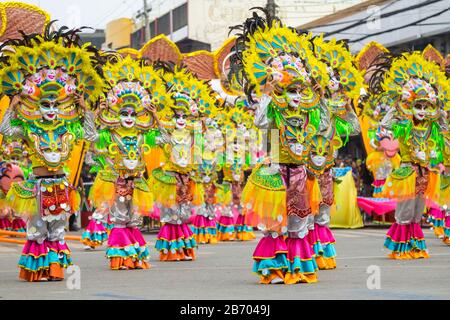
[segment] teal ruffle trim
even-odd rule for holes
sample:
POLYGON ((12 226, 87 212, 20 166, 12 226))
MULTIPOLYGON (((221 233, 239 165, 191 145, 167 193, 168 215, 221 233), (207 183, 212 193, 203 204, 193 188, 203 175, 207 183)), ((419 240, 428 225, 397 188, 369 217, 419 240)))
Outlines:
POLYGON ((103 243, 104 242, 108 240, 108 236, 107 233, 93 233, 93 234, 88 231, 84 231, 82 235, 82 240, 87 239, 88 239, 93 242, 103 243))
POLYGON ((142 260, 148 259, 150 255, 147 246, 141 246, 143 247, 135 246, 128 246, 124 248, 119 248, 109 247, 106 251, 106 256, 107 258, 120 257, 125 259, 126 258, 133 258, 137 259, 142 260))
POLYGON ((217 231, 223 233, 235 233, 236 231, 236 229, 234 225, 227 226, 223 226, 219 224, 217 224, 217 231))
POLYGON ((248 232, 253 232, 253 228, 246 225, 237 225, 236 227, 236 231, 237 233, 248 232))
POLYGON ((156 242, 155 247, 157 251, 161 251, 165 250, 170 251, 177 251, 181 249, 192 249, 197 247, 197 244, 193 236, 187 239, 179 239, 171 241, 170 242, 164 239, 158 239, 156 242))
POLYGON ((411 239, 408 242, 404 243, 398 243, 394 242, 391 238, 386 238, 384 245, 386 248, 392 251, 401 253, 405 252, 409 252, 413 250, 414 249, 422 250, 426 250, 427 249, 426 245, 425 240, 411 239))
POLYGON ((41 256, 37 258, 30 255, 21 255, 18 265, 20 267, 30 271, 36 272, 42 269, 48 269, 50 266, 50 264, 58 263, 62 267, 66 268, 71 265, 72 265, 72 261, 71 256, 64 253, 58 253, 52 250, 46 255, 41 256))
POLYGON ((318 269, 317 263, 316 263, 315 259, 303 260, 302 260, 298 257, 294 257, 293 261, 289 263, 289 267, 288 272, 293 273, 294 273, 298 272, 307 274, 310 273, 315 273, 318 269))
POLYGON ((191 228, 192 232, 196 235, 201 235, 199 234, 208 235, 206 234, 210 235, 215 236, 217 235, 217 229, 212 227, 204 228, 197 228, 193 226, 191 226, 191 228))
POLYGON ((332 258, 336 257, 336 252, 335 247, 333 243, 329 243, 324 245, 319 241, 317 241, 313 246, 314 254, 317 256, 322 256, 325 258, 332 258))
POLYGON ((265 275, 266 277, 267 270, 280 270, 284 272, 288 270, 289 266, 289 263, 287 259, 286 254, 282 253, 276 255, 274 259, 269 259, 255 260, 253 264, 253 272, 257 273, 260 275, 265 275))

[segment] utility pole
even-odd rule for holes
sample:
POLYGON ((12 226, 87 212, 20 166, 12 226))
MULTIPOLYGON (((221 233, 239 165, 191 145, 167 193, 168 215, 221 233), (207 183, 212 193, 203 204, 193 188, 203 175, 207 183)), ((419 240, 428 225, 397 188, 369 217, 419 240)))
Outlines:
POLYGON ((147 0, 143 0, 144 9, 144 13, 145 33, 145 41, 143 42, 147 43, 150 39, 150 29, 148 11, 148 7, 147 0))
POLYGON ((267 0, 266 7, 266 8, 268 12, 272 17, 276 17, 277 13, 277 10, 278 6, 275 2, 275 0, 267 0))

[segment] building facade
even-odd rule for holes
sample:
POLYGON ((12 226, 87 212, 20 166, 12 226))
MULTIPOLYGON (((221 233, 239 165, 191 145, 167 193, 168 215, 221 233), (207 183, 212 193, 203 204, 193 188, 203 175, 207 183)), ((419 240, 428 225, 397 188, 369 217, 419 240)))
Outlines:
POLYGON ((348 39, 351 50, 356 53, 360 51, 363 46, 371 41, 379 42, 392 51, 419 50, 423 49, 430 43, 444 55, 450 53, 450 13, 449 0, 370 0, 308 23, 300 25, 298 29, 307 29, 315 34, 324 33, 326 38, 348 39))
MULTIPOLYGON (((249 9, 253 7, 265 7, 268 0, 148 0, 149 11, 148 15, 151 38, 160 34, 165 34, 173 41, 178 44, 182 52, 189 52, 197 50, 217 50, 228 37, 229 27, 243 22, 249 15, 249 9)), ((363 2, 363 0, 275 0, 277 7, 277 14, 286 25, 295 26, 335 12, 355 4, 363 2)), ((138 49, 145 43, 144 19, 140 18, 135 22, 131 35, 131 47, 138 49)))

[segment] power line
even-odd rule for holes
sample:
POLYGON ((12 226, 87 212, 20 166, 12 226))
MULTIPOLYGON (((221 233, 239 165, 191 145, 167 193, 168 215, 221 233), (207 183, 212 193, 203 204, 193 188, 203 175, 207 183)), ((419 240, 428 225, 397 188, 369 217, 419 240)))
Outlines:
MULTIPOLYGON (((380 18, 386 18, 397 14, 426 6, 437 2, 441 2, 443 0, 428 0, 425 2, 423 2, 415 5, 400 9, 392 11, 382 14, 376 18, 382 19, 380 18)), ((331 32, 327 32, 324 36, 330 36, 334 34, 340 33, 341 31, 345 31, 363 24, 367 22, 367 18, 368 19, 374 15, 375 13, 372 14, 367 16, 352 24, 337 30, 331 32)), ((383 10, 390 6, 399 1, 400 0, 395 0, 395 1, 389 4, 380 10, 383 10)))
POLYGON ((120 5, 116 7, 101 19, 98 21, 94 27, 95 28, 97 27, 106 20, 112 15, 116 13, 124 4, 127 4, 127 9, 128 7, 129 9, 130 5, 126 3, 128 3, 129 0, 124 0, 119 4, 120 5))
POLYGON ((426 17, 411 23, 398 27, 385 30, 375 33, 370 34, 360 38, 348 41, 351 42, 349 43, 360 41, 365 39, 369 37, 375 36, 381 34, 390 32, 395 31, 409 27, 417 25, 421 22, 437 16, 447 11, 450 11, 450 7, 440 11, 439 12, 426 17))

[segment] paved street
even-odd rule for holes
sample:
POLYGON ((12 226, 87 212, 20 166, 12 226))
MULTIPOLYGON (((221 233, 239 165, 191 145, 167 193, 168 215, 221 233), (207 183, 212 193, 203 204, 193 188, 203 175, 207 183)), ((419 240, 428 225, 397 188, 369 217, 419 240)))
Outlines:
MULTIPOLYGON (((257 277, 251 273, 251 255, 257 241, 221 243, 214 245, 199 245, 198 260, 191 262, 158 262, 158 253, 152 248, 151 269, 131 271, 110 271, 104 256, 104 247, 95 251, 84 252, 81 244, 71 241, 70 246, 73 252, 73 262, 81 268, 81 290, 68 290, 66 282, 54 282, 26 283, 18 280, 17 262, 20 252, 20 246, 0 244, 0 299, 199 299, 368 299, 450 299, 450 248, 434 237, 431 230, 424 230, 431 257, 427 260, 403 261, 394 261, 387 258, 387 252, 382 246, 387 228, 366 228, 357 230, 333 230, 337 241, 338 265, 337 270, 319 271, 319 282, 315 284, 281 285, 259 285, 257 277), (379 266, 381 271, 381 288, 377 290, 369 290, 366 283, 369 276, 366 272, 369 265, 379 266)), ((155 241, 155 234, 146 234, 145 237, 153 248, 155 241)))

